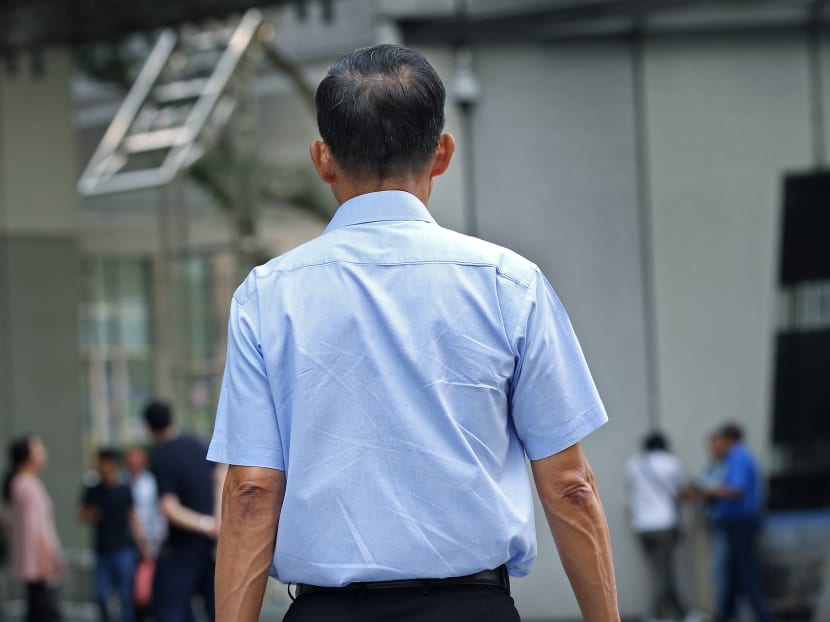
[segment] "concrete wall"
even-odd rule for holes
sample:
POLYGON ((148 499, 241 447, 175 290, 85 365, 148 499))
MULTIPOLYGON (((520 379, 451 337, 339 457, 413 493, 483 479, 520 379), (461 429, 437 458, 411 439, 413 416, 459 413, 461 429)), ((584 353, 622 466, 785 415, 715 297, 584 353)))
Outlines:
POLYGON ((77 329, 78 293, 79 289, 74 156, 69 97, 70 55, 60 49, 45 54, 42 75, 31 71, 24 57, 15 74, 0 69, 0 310, 0 441, 5 462, 5 447, 10 438, 25 433, 41 436, 50 451, 52 467, 45 472, 45 482, 54 499, 59 530, 65 544, 76 546, 87 539, 74 518, 82 464, 80 387, 77 329))
POLYGON ((657 301, 657 337, 661 375, 660 404, 668 432, 675 438, 690 439, 678 448, 690 464, 700 465, 700 435, 724 419, 735 419, 746 426, 751 446, 765 458, 768 449, 776 287, 782 174, 811 167, 811 131, 805 40, 794 35, 758 37, 713 36, 649 42, 646 68, 649 150, 652 163, 652 214, 657 301))

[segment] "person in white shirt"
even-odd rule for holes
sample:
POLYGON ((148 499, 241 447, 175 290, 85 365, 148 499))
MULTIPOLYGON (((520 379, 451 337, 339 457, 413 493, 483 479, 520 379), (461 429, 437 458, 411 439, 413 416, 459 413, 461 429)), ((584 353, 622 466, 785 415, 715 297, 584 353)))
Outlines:
POLYGON ((153 556, 157 555, 162 541, 166 532, 166 522, 158 506, 158 499, 157 484, 154 476, 147 469, 147 455, 144 449, 136 446, 131 448, 126 452, 125 461, 129 477, 134 503, 135 510, 153 556))
POLYGON ((677 593, 675 578, 675 552, 679 537, 680 514, 679 502, 687 483, 687 477, 679 459, 669 452, 667 442, 663 435, 655 432, 645 438, 642 451, 628 459, 625 472, 632 528, 637 535, 647 559, 652 577, 652 614, 656 620, 676 620, 686 618, 687 612, 677 593))

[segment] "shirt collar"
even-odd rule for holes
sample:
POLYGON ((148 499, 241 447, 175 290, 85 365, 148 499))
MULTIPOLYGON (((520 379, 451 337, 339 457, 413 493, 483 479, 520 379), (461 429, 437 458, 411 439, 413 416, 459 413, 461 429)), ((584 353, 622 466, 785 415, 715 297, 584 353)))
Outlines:
POLYGON ((381 191, 360 195, 347 201, 340 206, 324 231, 327 232, 344 227, 360 224, 389 221, 419 221, 431 223, 435 221, 423 203, 415 196, 405 191, 392 190, 381 191))

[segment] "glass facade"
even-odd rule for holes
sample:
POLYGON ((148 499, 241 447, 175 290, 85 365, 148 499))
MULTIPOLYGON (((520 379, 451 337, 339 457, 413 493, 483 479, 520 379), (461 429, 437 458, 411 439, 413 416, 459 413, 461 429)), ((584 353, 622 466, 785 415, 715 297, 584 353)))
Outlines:
POLYGON ((80 311, 80 350, 84 408, 86 427, 84 436, 87 446, 114 445, 126 444, 145 437, 140 413, 144 403, 152 397, 154 389, 152 347, 152 285, 150 260, 144 258, 91 256, 82 259, 82 301, 80 311))
POLYGON ((172 273, 172 283, 176 332, 175 336, 176 350, 173 368, 173 398, 183 426, 202 437, 208 437, 212 430, 221 371, 219 360, 224 358, 223 346, 217 330, 218 323, 213 306, 215 282, 210 255, 197 255, 174 261, 172 273))
POLYGON ((212 429, 224 357, 227 306, 230 298, 222 272, 215 267, 234 259, 228 253, 188 255, 180 258, 160 259, 147 256, 112 256, 88 255, 82 259, 83 288, 80 315, 80 351, 85 423, 84 439, 87 449, 106 445, 120 447, 148 440, 142 418, 143 406, 154 397, 172 401, 179 427, 207 438, 212 429))

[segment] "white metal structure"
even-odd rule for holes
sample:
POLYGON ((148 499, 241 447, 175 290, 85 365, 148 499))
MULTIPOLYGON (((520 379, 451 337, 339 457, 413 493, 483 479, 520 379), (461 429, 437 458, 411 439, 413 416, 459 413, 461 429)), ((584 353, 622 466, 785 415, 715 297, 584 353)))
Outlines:
POLYGON ((177 174, 200 158, 234 109, 249 53, 256 41, 256 34, 263 21, 262 12, 251 8, 232 26, 221 26, 195 31, 163 31, 78 182, 78 189, 83 196, 91 196, 165 185, 173 180, 177 174))

